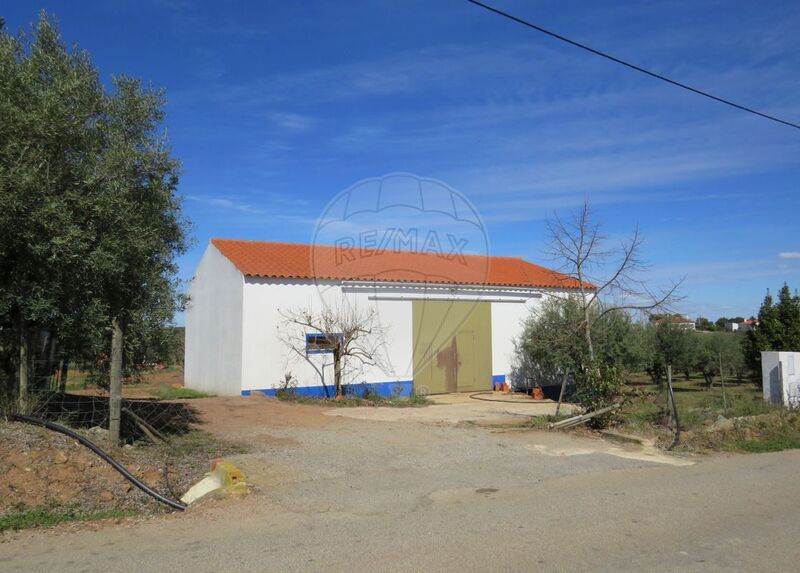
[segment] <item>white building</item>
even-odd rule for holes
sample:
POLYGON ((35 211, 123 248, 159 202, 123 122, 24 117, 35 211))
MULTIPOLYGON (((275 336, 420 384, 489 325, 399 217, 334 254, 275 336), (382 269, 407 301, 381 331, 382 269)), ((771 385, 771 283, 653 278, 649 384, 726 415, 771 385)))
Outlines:
POLYGON ((221 395, 274 394, 290 371, 298 394, 319 396, 332 395, 332 355, 304 347, 311 332, 291 336, 286 314, 300 310, 317 313, 324 308, 374 308, 384 333, 380 365, 348 371, 351 392, 368 384, 381 395, 492 389, 493 383, 505 382, 510 370, 515 339, 521 331, 523 322, 546 295, 562 295, 576 291, 577 283, 569 277, 517 258, 362 249, 280 243, 213 239, 206 249, 190 287, 190 301, 186 313, 185 386, 221 395))
POLYGON ((763 397, 766 402, 794 408, 800 408, 800 352, 761 351, 763 397))
POLYGON ((745 332, 753 330, 757 324, 757 319, 751 319, 740 322, 725 322, 724 327, 726 331, 731 332, 745 332))

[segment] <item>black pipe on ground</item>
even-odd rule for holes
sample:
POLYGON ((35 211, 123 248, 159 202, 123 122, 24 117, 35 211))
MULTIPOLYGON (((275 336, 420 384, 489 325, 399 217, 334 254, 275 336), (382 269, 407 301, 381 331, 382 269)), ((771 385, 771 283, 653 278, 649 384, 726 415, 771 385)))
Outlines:
POLYGON ((126 468, 104 451, 88 439, 66 427, 52 422, 31 416, 16 414, 11 414, 8 418, 12 420, 46 428, 65 435, 77 441, 92 451, 102 459, 108 463, 126 479, 138 488, 158 501, 167 505, 174 509, 181 511, 186 510, 186 505, 166 497, 154 490, 138 479, 126 468))

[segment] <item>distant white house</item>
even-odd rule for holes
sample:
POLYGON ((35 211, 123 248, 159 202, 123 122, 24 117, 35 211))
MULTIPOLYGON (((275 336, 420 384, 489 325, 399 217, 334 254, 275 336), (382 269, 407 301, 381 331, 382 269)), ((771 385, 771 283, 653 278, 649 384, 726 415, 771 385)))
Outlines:
POLYGON ((729 332, 745 332, 753 330, 758 323, 756 319, 752 318, 739 322, 726 322, 724 326, 725 330, 729 332))
POLYGON ((547 294, 561 295, 576 291, 577 283, 567 276, 517 258, 467 255, 451 258, 439 254, 410 251, 384 251, 282 243, 213 239, 206 249, 190 286, 190 302, 186 312, 185 386, 226 396, 257 392, 272 394, 290 371, 300 394, 319 396, 330 395, 332 383, 331 355, 314 346, 316 332, 305 332, 305 340, 287 340, 285 312, 295 310, 315 311, 342 304, 375 309, 385 333, 385 355, 380 366, 369 366, 353 376, 351 388, 369 387, 382 395, 491 389, 493 383, 504 383, 511 367, 514 340, 521 331, 523 321, 547 294), (307 343, 306 353, 292 352, 288 343, 296 347, 307 343))

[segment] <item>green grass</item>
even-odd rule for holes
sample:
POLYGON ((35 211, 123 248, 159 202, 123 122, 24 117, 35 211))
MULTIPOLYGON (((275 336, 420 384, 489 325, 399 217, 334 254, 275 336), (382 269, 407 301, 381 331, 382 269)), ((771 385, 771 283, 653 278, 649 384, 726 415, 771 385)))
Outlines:
POLYGON ((790 449, 800 449, 800 433, 796 433, 792 435, 784 435, 770 436, 765 439, 748 441, 744 440, 738 440, 734 442, 735 448, 742 451, 754 453, 762 453, 780 451, 790 449))
POLYGON ((132 510, 121 510, 117 509, 89 511, 80 510, 73 506, 41 506, 21 509, 14 513, 0 516, 0 531, 25 529, 36 527, 51 527, 63 522, 96 520, 114 518, 130 517, 139 513, 132 510))
POLYGON ((70 392, 78 390, 83 390, 87 388, 88 382, 88 378, 81 378, 83 379, 73 380, 68 379, 67 383, 65 388, 66 392, 70 392))
MULTIPOLYGON (((682 376, 672 381, 682 430, 680 448, 690 450, 705 450, 751 452, 769 452, 800 447, 800 414, 763 402, 761 389, 748 382, 726 384, 724 398, 722 387, 718 382, 710 389, 701 378, 695 376, 686 381, 682 376), (707 432, 706 429, 720 416, 736 420, 736 428, 723 432, 707 432)), ((660 389, 643 377, 634 377, 628 387, 628 399, 619 416, 620 423, 626 431, 654 436, 666 443, 671 442, 673 430, 667 414, 669 406, 666 389, 660 389)))
POLYGON ((163 385, 154 392, 154 397, 161 400, 184 399, 194 399, 211 397, 214 395, 188 388, 178 387, 178 388, 166 385, 163 385))

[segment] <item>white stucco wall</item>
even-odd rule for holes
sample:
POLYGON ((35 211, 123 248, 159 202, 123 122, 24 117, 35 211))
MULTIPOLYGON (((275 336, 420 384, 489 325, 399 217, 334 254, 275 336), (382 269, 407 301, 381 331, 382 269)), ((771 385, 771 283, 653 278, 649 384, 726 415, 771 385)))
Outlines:
POLYGON ((524 303, 492 303, 492 372, 494 376, 509 374, 513 360, 514 348, 514 342, 523 330, 524 322, 530 314, 532 309, 542 303, 540 298, 532 298, 524 303))
POLYGON ((187 387, 220 395, 239 395, 241 389, 242 367, 242 331, 243 277, 230 260, 223 256, 214 245, 208 245, 189 288, 190 300, 185 314, 186 326, 184 382, 187 387))
POLYGON ((510 374, 514 359, 514 350, 515 342, 523 331, 525 322, 532 314, 540 309, 545 300, 552 297, 563 298, 570 296, 574 291, 554 289, 541 289, 536 296, 526 299, 523 304, 493 303, 492 308, 492 336, 493 340, 492 355, 493 376, 510 374))
MULTIPOLYGON (((347 381, 390 382, 411 379, 411 302, 401 301, 370 301, 370 292, 349 290, 337 284, 329 283, 319 286, 311 281, 247 278, 244 289, 243 352, 242 390, 260 390, 276 388, 283 380, 286 372, 290 372, 299 387, 320 386, 322 382, 316 370, 287 346, 288 333, 297 329, 286 325, 285 314, 306 309, 313 313, 323 310, 323 299, 330 305, 354 305, 360 309, 374 308, 378 310, 380 323, 385 329, 386 349, 381 366, 372 366, 356 374, 347 381)), ((317 354, 310 357, 318 367, 323 367, 326 384, 333 385, 332 358, 330 354, 317 354)), ((305 343, 299 336, 294 346, 301 346, 305 343)))
MULTIPOLYGON (((423 291, 417 285, 383 285, 376 287, 367 285, 327 283, 319 287, 311 281, 245 278, 243 308, 242 391, 267 390, 280 386, 286 372, 290 372, 299 387, 321 386, 319 373, 286 345, 287 327, 282 313, 309 308, 312 313, 322 309, 323 299, 330 305, 345 303, 360 308, 375 308, 380 322, 385 331, 385 349, 381 365, 366 368, 347 381, 371 383, 410 381, 413 375, 412 348, 412 300, 420 299, 490 300, 492 305, 493 355, 493 375, 500 375, 509 373, 513 352, 513 340, 521 331, 523 322, 534 306, 540 304, 539 294, 532 290, 475 289, 423 291)), ((330 353, 310 356, 317 366, 324 365, 325 384, 333 384, 332 359, 330 353)), ((302 345, 303 341, 298 339, 294 343, 302 345)))
POLYGON ((761 352, 763 398, 768 402, 796 408, 800 408, 800 352, 761 352))

